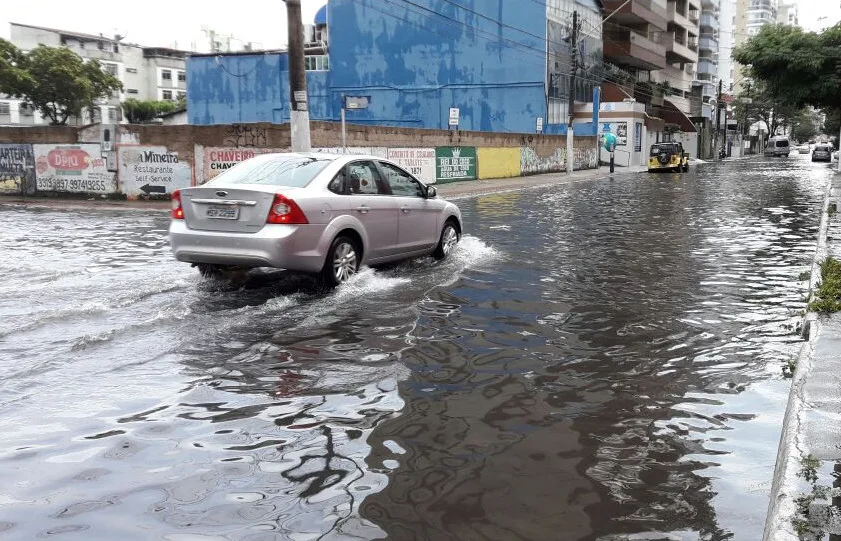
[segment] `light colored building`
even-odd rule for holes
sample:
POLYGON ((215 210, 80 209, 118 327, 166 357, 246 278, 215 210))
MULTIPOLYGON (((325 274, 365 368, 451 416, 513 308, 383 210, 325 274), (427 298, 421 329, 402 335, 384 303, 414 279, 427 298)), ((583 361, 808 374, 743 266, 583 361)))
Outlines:
POLYGON ((689 114, 693 113, 692 100, 692 86, 695 69, 695 64, 699 62, 699 41, 701 14, 701 0, 668 0, 666 13, 667 27, 664 38, 664 44, 666 48, 666 67, 662 69, 651 73, 651 80, 660 83, 668 83, 673 90, 673 95, 669 99, 682 113, 689 114))
POLYGON ((777 22, 783 24, 799 27, 799 18, 798 5, 794 2, 789 4, 780 4, 777 14, 777 22))
POLYGON ((735 41, 734 37, 736 17, 736 0, 720 0, 720 6, 719 21, 720 29, 718 35, 718 78, 723 81, 723 88, 727 91, 732 91, 734 87, 734 63, 732 59, 732 53, 735 46, 735 41))
MULTIPOLYGON (((53 47, 66 47, 86 60, 97 59, 104 69, 119 79, 123 84, 123 91, 110 97, 99 100, 93 113, 93 119, 86 111, 85 118, 73 119, 71 123, 82 124, 89 122, 118 123, 123 122, 120 103, 129 98, 144 100, 176 100, 186 96, 186 58, 189 53, 175 49, 147 47, 122 42, 122 36, 94 35, 15 23, 11 23, 11 42, 25 52, 41 45, 53 47)), ((50 123, 38 113, 24 106, 21 100, 0 97, 0 125, 37 125, 50 123)))
POLYGON ((693 79, 693 91, 692 110, 693 116, 702 116, 714 121, 715 104, 717 100, 718 92, 717 86, 719 79, 718 69, 719 63, 720 9, 720 0, 701 0, 701 13, 699 25, 698 58, 693 79))
MULTIPOLYGON (((777 0, 737 0, 734 30, 734 39, 736 47, 745 42, 749 37, 757 34, 763 25, 777 23, 778 5, 777 0)), ((743 68, 737 64, 734 70, 734 80, 736 91, 741 91, 744 82, 743 68)))

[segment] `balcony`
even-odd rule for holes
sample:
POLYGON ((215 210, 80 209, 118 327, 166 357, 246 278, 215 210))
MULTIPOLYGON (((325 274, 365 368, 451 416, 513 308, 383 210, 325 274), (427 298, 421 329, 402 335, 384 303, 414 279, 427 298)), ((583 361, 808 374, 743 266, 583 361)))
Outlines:
POLYGON ((611 21, 623 26, 649 24, 660 30, 666 30, 667 26, 667 21, 663 14, 662 2, 655 0, 632 0, 623 6, 625 0, 604 0, 604 13, 612 13, 616 11, 611 17, 611 21))
POLYGON ((714 39, 709 37, 705 37, 701 36, 698 41, 699 45, 699 51, 706 51, 710 52, 717 53, 718 49, 718 42, 714 39))
POLYGON ((699 74, 704 74, 713 76, 717 74, 717 65, 711 61, 706 59, 702 59, 697 62, 696 71, 699 74))
POLYGON ((676 10, 676 2, 669 2, 667 10, 667 22, 672 23, 680 27, 688 30, 697 28, 697 24, 690 21, 689 18, 676 10))
POLYGON ((631 31, 612 30, 604 32, 604 57, 618 65, 649 71, 667 68, 666 55, 666 47, 655 40, 631 31))
POLYGON ((677 62, 682 63, 693 63, 697 61, 698 57, 698 53, 694 51, 686 44, 676 39, 674 35, 670 34, 665 37, 664 42, 666 49, 666 59, 669 63, 673 63, 677 62))
POLYGON ((715 97, 717 92, 716 85, 711 82, 701 81, 693 82, 693 86, 701 87, 700 93, 702 97, 715 97))
POLYGON ((688 18, 690 22, 696 25, 699 23, 700 12, 697 10, 691 9, 693 10, 689 10, 688 14, 688 18))
POLYGON ((719 21, 717 15, 710 13, 702 13, 699 26, 702 31, 707 32, 715 32, 719 30, 719 21))

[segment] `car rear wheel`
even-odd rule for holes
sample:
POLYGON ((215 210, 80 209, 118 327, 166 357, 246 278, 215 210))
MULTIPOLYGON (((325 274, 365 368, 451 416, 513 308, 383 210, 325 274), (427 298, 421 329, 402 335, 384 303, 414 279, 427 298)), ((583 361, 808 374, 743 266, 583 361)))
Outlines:
POLYGON ((326 284, 330 286, 336 286, 346 281, 359 270, 359 250, 356 244, 351 238, 344 236, 338 236, 333 242, 328 252, 324 267, 322 271, 322 277, 326 284))
POLYGON ((433 258, 440 260, 444 259, 453 251, 460 239, 460 235, 457 226, 453 220, 448 220, 445 224, 440 235, 439 242, 433 254, 433 258))

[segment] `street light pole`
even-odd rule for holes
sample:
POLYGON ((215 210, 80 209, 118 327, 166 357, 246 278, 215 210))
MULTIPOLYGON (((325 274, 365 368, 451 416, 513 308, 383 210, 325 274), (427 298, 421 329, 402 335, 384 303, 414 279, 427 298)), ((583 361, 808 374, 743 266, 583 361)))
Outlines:
POLYGON ((301 0, 284 0, 287 8, 288 32, 288 51, 290 95, 290 122, 291 148, 293 152, 310 152, 311 146, 305 65, 304 60, 303 26, 301 16, 301 0))

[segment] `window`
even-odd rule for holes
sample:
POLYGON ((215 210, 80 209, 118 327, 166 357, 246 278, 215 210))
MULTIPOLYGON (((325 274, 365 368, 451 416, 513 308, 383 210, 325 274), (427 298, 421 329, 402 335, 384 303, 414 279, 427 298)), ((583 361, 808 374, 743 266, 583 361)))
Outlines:
POLYGON ((119 69, 117 64, 105 62, 101 65, 103 65, 103 70, 110 74, 114 76, 118 76, 118 73, 119 69))
POLYGON ((10 115, 10 103, 8 102, 0 102, 0 115, 10 115))
POLYGON ((117 121, 117 109, 113 108, 109 108, 108 111, 108 119, 109 123, 113 123, 117 121))
POLYGON ((352 194, 367 195, 376 195, 380 193, 380 179, 375 164, 370 161, 361 161, 348 164, 346 173, 350 182, 350 190, 352 194))
POLYGON ((171 81, 172 79, 172 74, 171 70, 162 70, 161 73, 162 80, 167 80, 171 81))
POLYGON ((100 50, 104 50, 104 43, 100 41, 99 43, 98 41, 98 49, 100 50))
POLYGON ((332 160, 310 158, 298 156, 261 155, 240 163, 211 180, 205 185, 212 186, 220 183, 229 184, 257 184, 292 187, 306 187, 332 160))
POLYGON ((34 116, 34 109, 25 103, 21 103, 19 107, 19 114, 22 116, 34 116))
POLYGON ((327 189, 334 193, 341 195, 350 195, 350 185, 348 180, 346 176, 346 170, 344 169, 338 173, 330 183, 327 189))
POLYGON ((178 71, 177 74, 177 80, 180 82, 186 82, 186 73, 182 71, 178 71))
POLYGON ((138 70, 135 68, 131 68, 129 67, 125 69, 126 73, 129 73, 136 74, 138 70))
POLYGON ((392 194, 397 196, 412 197, 424 197, 424 191, 420 184, 410 175, 401 169, 389 163, 379 162, 379 164, 384 173, 386 181, 392 194))
POLYGON ((162 99, 165 100, 172 100, 172 91, 168 90, 163 90, 162 93, 162 99))
POLYGON ((329 56, 325 55, 319 55, 315 56, 305 56, 305 69, 308 71, 324 71, 329 70, 329 56))
POLYGON ((179 100, 179 101, 186 98, 186 92, 180 91, 178 92, 177 93, 177 100, 179 100))
POLYGON ((125 91, 129 94, 138 94, 138 90, 136 89, 128 89, 125 91))
POLYGON ((116 43, 114 43, 113 46, 113 52, 115 53, 119 53, 119 45, 116 43))

